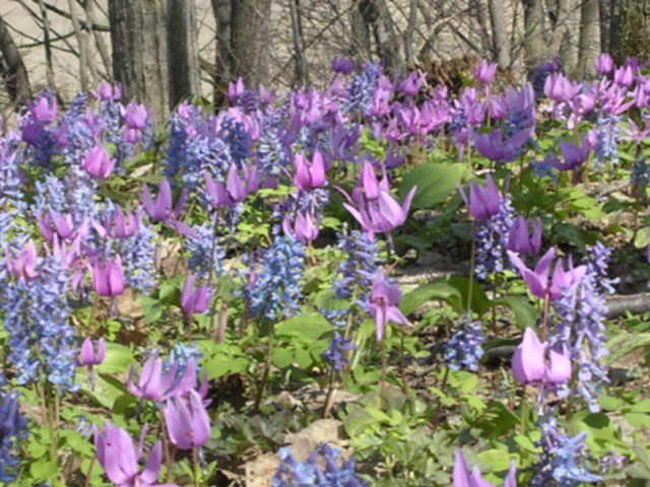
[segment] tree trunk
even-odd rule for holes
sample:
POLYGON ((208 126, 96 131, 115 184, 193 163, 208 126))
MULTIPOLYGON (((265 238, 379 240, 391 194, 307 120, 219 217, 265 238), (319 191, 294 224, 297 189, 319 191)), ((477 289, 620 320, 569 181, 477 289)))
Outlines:
POLYGON ((525 63, 528 71, 532 71, 534 68, 547 59, 548 55, 546 47, 546 41, 544 37, 544 24, 545 12, 542 4, 542 0, 524 0, 524 14, 525 34, 524 43, 526 55, 525 63))
POLYGON ((364 30, 371 33, 374 39, 377 56, 390 74, 399 74, 403 69, 403 62, 400 53, 400 47, 389 9, 383 0, 360 0, 358 4, 359 13, 364 25, 364 30))
POLYGON ((174 107, 183 100, 188 99, 200 92, 199 64, 197 38, 196 9, 194 0, 168 0, 167 11, 168 27, 167 25, 169 70, 169 96, 170 108, 174 107))
POLYGON ((510 57, 510 46, 506 23, 505 6, 503 0, 488 0, 488 4, 492 31, 492 38, 497 61, 500 67, 505 69, 510 66, 511 62, 510 57))
POLYGON ((232 63, 231 38, 231 0, 211 0, 213 14, 215 18, 216 30, 215 68, 213 78, 213 102, 215 109, 226 104, 227 83, 232 79, 231 67, 232 63))
POLYGON ((586 77, 591 76, 595 74, 595 61, 600 52, 599 0, 584 0, 581 7, 580 37, 579 42, 579 62, 578 69, 581 76, 586 77))
POLYGON ((292 37, 294 46, 295 78, 296 84, 303 87, 307 85, 307 70, 304 49, 304 42, 300 9, 300 0, 290 0, 290 8, 292 31, 292 37))
POLYGON ((2 16, 0 16, 0 72, 10 98, 13 102, 22 102, 30 98, 32 94, 28 74, 21 55, 16 45, 2 16))
POLYGON ((164 5, 162 0, 109 0, 109 14, 113 55, 113 71, 116 78, 122 85, 127 99, 134 99, 149 106, 153 111, 154 119, 159 122, 163 121, 168 111, 168 86, 167 37, 164 5))
POLYGON ((579 29, 580 23, 580 9, 578 3, 579 0, 557 0, 554 12, 554 18, 555 18, 550 46, 550 52, 559 55, 563 66, 566 72, 573 72, 577 66, 578 60, 578 44, 575 34, 579 29))
POLYGON ((261 84, 269 80, 269 48, 270 24, 272 0, 232 0, 231 7, 231 37, 230 41, 232 69, 233 77, 242 77, 248 86, 256 88, 261 84))

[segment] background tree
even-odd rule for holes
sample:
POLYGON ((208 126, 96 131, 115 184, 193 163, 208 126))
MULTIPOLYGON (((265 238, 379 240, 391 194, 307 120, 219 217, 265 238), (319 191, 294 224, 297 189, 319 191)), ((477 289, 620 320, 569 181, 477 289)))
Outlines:
POLYGON ((31 88, 28 73, 20 53, 2 16, 0 16, 0 73, 10 99, 15 102, 29 98, 31 95, 31 88))

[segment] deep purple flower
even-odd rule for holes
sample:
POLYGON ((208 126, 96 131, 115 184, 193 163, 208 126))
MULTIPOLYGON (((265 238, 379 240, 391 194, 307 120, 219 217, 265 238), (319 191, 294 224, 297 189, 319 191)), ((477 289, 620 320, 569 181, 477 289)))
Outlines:
POLYGON ((317 224, 312 216, 308 214, 298 213, 293 222, 287 216, 283 221, 283 228, 286 233, 293 236, 300 241, 308 244, 317 238, 319 233, 319 229, 317 224))
POLYGON ((408 96, 416 96, 419 92, 421 87, 426 80, 426 74, 418 70, 411 72, 400 84, 398 89, 404 94, 408 96))
POLYGON ((480 154, 489 159, 499 162, 511 162, 521 155, 525 145, 531 137, 531 129, 527 128, 516 133, 507 138, 501 129, 497 129, 489 133, 482 133, 472 132, 472 139, 477 150, 480 154))
POLYGON ((103 337, 98 339, 96 347, 94 347, 91 338, 87 337, 83 342, 77 360, 77 364, 81 366, 86 366, 99 365, 104 361, 106 354, 106 343, 103 337))
POLYGON ((341 56, 333 59, 331 67, 334 72, 346 75, 352 73, 355 69, 355 64, 350 58, 341 56))
POLYGON ((588 159, 590 150, 589 146, 584 140, 582 145, 576 145, 562 140, 560 144, 562 153, 566 163, 562 165, 558 164, 554 166, 558 169, 565 170, 570 170, 575 169, 584 163, 588 159))
POLYGON ((410 325, 410 324, 397 305, 398 305, 401 299, 401 291, 398 285, 390 282, 381 267, 376 273, 374 277, 372 291, 369 297, 369 303, 368 308, 370 313, 374 315, 376 327, 377 340, 382 341, 384 337, 386 325, 391 321, 403 325, 410 325))
POLYGON ((171 442, 178 448, 184 450, 189 450, 200 447, 205 445, 210 438, 211 434, 210 420, 204 405, 202 397, 197 391, 191 389, 181 396, 176 396, 167 402, 164 408, 164 414, 166 426, 171 442))
POLYGON ((521 216, 517 216, 510 230, 508 241, 508 250, 522 254, 529 255, 536 255, 541 250, 542 224, 539 217, 532 222, 532 234, 529 232, 530 222, 521 216))
POLYGON ((110 297, 120 296, 124 292, 125 286, 125 279, 121 259, 118 255, 116 258, 102 263, 98 261, 92 266, 92 273, 93 285, 95 290, 99 296, 110 297))
POLYGON ((555 300, 560 298, 565 290, 570 288, 577 284, 584 276, 587 268, 583 265, 574 268, 570 263, 569 270, 565 271, 562 259, 558 259, 555 265, 552 277, 550 273, 551 269, 551 265, 555 257, 555 249, 551 248, 539 260, 534 270, 529 269, 521 259, 513 251, 507 251, 512 263, 519 271, 521 275, 526 282, 531 292, 536 296, 543 299, 555 300))
POLYGON ((163 458, 162 442, 156 443, 150 452, 148 461, 143 471, 139 473, 138 454, 131 437, 126 431, 106 421, 103 431, 95 430, 94 437, 97 459, 104 469, 106 474, 110 481, 119 487, 179 487, 174 484, 158 484, 157 481, 160 474, 163 458))
POLYGON ((493 179, 491 174, 487 174, 486 185, 482 186, 474 182, 470 184, 469 201, 463 190, 460 190, 461 195, 469 207, 470 213, 477 221, 484 221, 498 214, 500 209, 501 199, 501 195, 497 186, 493 179))
POLYGON ((140 220, 139 215, 135 212, 124 212, 120 206, 116 205, 111 219, 107 218, 104 222, 104 228, 107 234, 112 238, 128 238, 137 235, 140 231, 140 220))
POLYGON ((557 102, 569 102, 581 91, 581 86, 577 83, 573 83, 561 73, 552 73, 547 77, 544 88, 544 91, 547 97, 557 102))
POLYGON ((548 350, 547 344, 541 342, 532 328, 526 328, 522 341, 515 351, 512 361, 513 374, 518 381, 523 384, 533 384, 537 383, 548 384, 561 384, 569 381, 572 373, 571 361, 567 354, 558 352, 552 349, 548 350))
POLYGON ((246 90, 243 78, 239 77, 235 82, 230 82, 228 86, 228 97, 231 103, 236 103, 239 97, 243 95, 246 90))
POLYGON ((127 387, 130 392, 138 397, 149 399, 156 401, 164 401, 184 394, 196 388, 197 378, 196 361, 192 358, 188 359, 185 369, 181 375, 177 374, 178 364, 174 363, 167 372, 163 372, 163 360, 156 355, 158 354, 154 354, 145 361, 141 374, 139 382, 136 384, 134 380, 136 370, 134 365, 131 369, 127 383, 127 387))
POLYGON ((206 189, 210 202, 215 208, 224 207, 231 207, 245 200, 248 195, 259 188, 259 181, 256 168, 247 165, 244 169, 244 178, 241 177, 235 164, 231 164, 226 179, 226 183, 215 181, 209 173, 205 173, 206 185, 206 189))
POLYGON ((327 184, 324 161, 322 153, 317 149, 314 153, 311 165, 307 160, 305 156, 301 153, 296 154, 294 161, 296 168, 296 173, 294 177, 294 183, 300 190, 307 191, 312 189, 325 187, 327 184))
POLYGON ((55 121, 58 114, 58 106, 56 100, 53 96, 43 95, 35 102, 30 107, 31 113, 35 120, 41 124, 46 125, 55 121))
MULTIPOLYGON (((472 470, 470 470, 464 454, 461 449, 456 450, 454 467, 453 472, 453 487, 495 487, 491 483, 483 479, 477 466, 472 470)), ((503 487, 516 487, 516 469, 514 463, 510 468, 503 487)))
POLYGON ((477 80, 485 84, 490 84, 494 79, 496 73, 497 65, 496 63, 492 63, 487 60, 483 59, 479 63, 476 68, 475 72, 475 76, 477 80))
POLYGON ((615 67, 614 62, 612 58, 609 54, 605 53, 601 53, 596 59, 595 63, 596 71, 602 75, 611 73, 615 67))
POLYGON ((614 75, 614 80, 615 84, 621 87, 629 88, 633 84, 634 80, 634 72, 632 68, 629 64, 622 67, 615 70, 614 75))
POLYGON ((124 121, 127 128, 143 131, 146 127, 149 119, 149 114, 147 109, 144 105, 131 102, 126 107, 124 115, 124 121))
POLYGON ((177 220, 182 213, 187 195, 186 190, 182 191, 175 207, 172 206, 172 192, 170 182, 164 178, 159 187, 158 196, 154 202, 149 187, 145 185, 142 197, 143 206, 146 212, 152 220, 167 223, 177 220))
POLYGON ((208 308, 210 303, 211 295, 210 289, 206 286, 200 285, 195 288, 196 276, 191 274, 186 278, 181 296, 181 307, 186 315, 190 316, 193 314, 203 314, 208 308))
POLYGON ((115 85, 105 82, 104 82, 99 85, 97 89, 94 93, 95 97, 100 100, 106 101, 110 100, 117 101, 122 97, 122 88, 120 83, 114 84, 115 85))
POLYGON ((8 270, 18 278, 26 280, 34 280, 38 275, 36 268, 38 261, 38 255, 33 240, 30 239, 20 251, 14 256, 9 255, 8 248, 6 254, 6 263, 8 270))
POLYGON ((392 196, 389 191, 388 180, 385 174, 382 180, 378 182, 371 164, 366 161, 362 169, 361 178, 361 186, 354 188, 351 198, 347 193, 341 191, 350 203, 344 203, 344 207, 348 210, 361 225, 364 230, 370 234, 388 232, 402 225, 406 220, 411 203, 418 188, 414 186, 409 192, 401 206, 392 196))
POLYGON ((86 155, 81 165, 81 167, 93 176, 101 179, 105 179, 113 172, 116 163, 115 159, 112 159, 105 147, 101 144, 96 144, 86 155))
POLYGON ((37 224, 41 234, 47 241, 53 242, 55 232, 61 240, 73 240, 78 233, 75 230, 73 219, 71 214, 63 214, 50 210, 48 213, 42 213, 37 219, 37 224))

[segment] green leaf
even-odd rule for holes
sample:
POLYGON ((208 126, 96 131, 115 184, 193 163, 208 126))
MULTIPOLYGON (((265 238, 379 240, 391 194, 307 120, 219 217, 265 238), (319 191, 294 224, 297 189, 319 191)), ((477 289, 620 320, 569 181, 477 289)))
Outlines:
POLYGON ((516 324, 519 328, 524 329, 527 327, 534 327, 538 316, 538 312, 524 296, 508 296, 491 302, 494 305, 503 305, 509 307, 512 311, 514 315, 516 324))
POLYGON ((640 229, 636 235, 634 241, 634 246, 637 248, 644 248, 650 245, 650 227, 645 227, 640 229))
POLYGON ((636 349, 650 345, 650 333, 638 333, 632 334, 620 331, 609 340, 607 346, 611 353, 604 359, 607 364, 611 364, 619 361, 636 350, 636 349))
POLYGON ((449 195, 455 191, 461 180, 465 169, 463 165, 459 164, 429 163, 411 169, 405 174, 400 188, 400 192, 404 197, 414 186, 418 187, 415 197, 412 204, 413 208, 429 208, 445 201, 449 195))
POLYGON ((57 464, 43 457, 34 462, 30 466, 30 473, 33 478, 38 481, 45 480, 49 480, 53 479, 57 477, 58 469, 57 464))
POLYGON ((483 464, 490 467, 491 471, 498 471, 507 470, 510 465, 510 458, 508 452, 506 451, 495 449, 491 449, 481 452, 477 456, 482 465, 483 464))
POLYGON ((400 308, 404 314, 408 315, 413 312, 419 307, 432 299, 439 299, 447 301, 454 296, 460 303, 461 296, 457 289, 444 281, 438 281, 431 283, 422 285, 404 295, 400 304, 400 308))
POLYGON ((288 367, 292 363, 293 359, 293 355, 290 351, 283 348, 274 348, 272 352, 272 364, 281 369, 288 367))
POLYGON ((281 322, 275 325, 275 332, 277 336, 286 336, 300 339, 308 343, 317 339, 326 332, 331 331, 332 327, 326 319, 319 313, 309 313, 296 316, 281 322))
POLYGON ((95 370, 99 373, 104 374, 111 374, 122 373, 128 371, 134 362, 133 352, 127 347, 116 343, 109 343, 107 345, 107 351, 105 359, 101 364, 97 366, 95 370))

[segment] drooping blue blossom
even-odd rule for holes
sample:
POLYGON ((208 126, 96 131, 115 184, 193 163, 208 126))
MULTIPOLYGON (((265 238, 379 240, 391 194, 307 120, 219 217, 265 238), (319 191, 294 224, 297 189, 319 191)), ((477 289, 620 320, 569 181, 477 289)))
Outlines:
POLYGON ((76 368, 77 346, 76 331, 69 321, 71 310, 67 300, 69 273, 65 265, 58 256, 54 255, 43 259, 39 267, 37 279, 29 282, 22 280, 7 282, 4 287, 2 305, 5 317, 4 325, 9 337, 10 350, 8 358, 18 372, 17 383, 23 385, 35 382, 40 372, 45 374, 48 381, 64 390, 75 390, 78 386, 74 382, 76 368))
POLYGON ((514 210, 509 197, 505 197, 501 200, 499 213, 486 220, 480 222, 477 227, 475 240, 476 244, 476 262, 475 271, 478 278, 483 280, 488 278, 493 273, 498 273, 503 271, 508 264, 506 251, 509 234, 513 222, 514 210))
POLYGON ((608 278, 607 270, 612 250, 600 243, 590 248, 585 261, 587 271, 580 284, 575 337, 573 348, 579 364, 577 388, 578 393, 587 401, 590 411, 595 412, 600 410, 598 398, 603 385, 609 382, 607 370, 604 360, 608 353, 605 319, 607 308, 605 297, 614 292, 613 286, 616 281, 608 278))
POLYGON ((528 77, 533 87, 537 100, 541 99, 545 97, 544 86, 545 88, 546 79, 553 73, 561 72, 562 68, 561 63, 557 59, 552 61, 543 63, 535 67, 528 77))
POLYGON ((23 177, 20 165, 22 160, 22 152, 20 149, 20 141, 17 134, 14 133, 0 139, 0 242, 7 242, 9 238, 9 234, 16 225, 16 217, 20 215, 25 211, 26 205, 23 192, 23 177))
POLYGON ((219 129, 224 142, 228 145, 230 154, 234 162, 241 166, 251 154, 252 145, 252 141, 250 136, 242 123, 230 117, 222 117, 219 129))
POLYGON ((186 241, 186 247, 190 253, 188 261, 189 268, 193 274, 207 278, 212 272, 219 274, 222 270, 222 263, 225 256, 225 252, 220 244, 218 236, 214 236, 214 231, 212 225, 204 225, 192 228, 197 236, 194 237, 188 237, 186 241))
POLYGON ((177 342, 171 350, 169 355, 169 359, 165 362, 165 368, 168 368, 175 364, 177 365, 177 376, 179 377, 184 374, 188 361, 191 358, 195 360, 196 364, 199 364, 203 356, 197 345, 194 343, 185 344, 187 343, 177 342))
POLYGON ((542 438, 539 443, 542 449, 540 460, 536 466, 536 473, 531 483, 531 487, 547 487, 555 482, 558 487, 575 487, 583 483, 601 482, 602 478, 591 473, 586 466, 585 441, 588 433, 584 432, 572 437, 561 431, 557 424, 557 419, 552 415, 548 414, 541 419, 542 438))
POLYGON ((279 467, 271 482, 271 487, 364 487, 368 484, 355 473, 356 463, 353 458, 343 462, 341 450, 324 443, 319 446, 309 457, 306 461, 301 462, 293 457, 290 448, 286 447, 280 449, 279 454, 281 462, 279 467))
POLYGON ((650 165, 647 163, 645 158, 637 158, 634 162, 632 169, 631 168, 630 180, 632 184, 637 185, 641 188, 642 194, 649 185, 650 187, 650 165))
POLYGON ((349 232, 345 231, 337 236, 339 240, 337 247, 346 257, 344 261, 340 263, 337 273, 340 277, 334 282, 333 287, 338 299, 348 299, 355 294, 360 301, 364 301, 371 288, 372 279, 377 269, 380 260, 377 242, 366 233, 358 230, 349 232))
POLYGON ((453 370, 458 370, 465 369, 473 371, 477 371, 479 367, 479 363, 484 353, 483 347, 484 337, 482 324, 480 320, 472 320, 469 316, 465 316, 461 322, 445 345, 444 350, 444 357, 448 367, 453 370))
POLYGON ((61 124, 58 130, 60 141, 64 143, 62 152, 65 161, 69 166, 80 165, 87 152, 97 143, 95 135, 95 131, 98 127, 93 127, 90 117, 86 116, 86 108, 88 101, 88 95, 85 93, 79 93, 73 100, 69 109, 61 116, 61 124))
POLYGON ((20 441, 28 436, 28 426, 26 417, 20 413, 20 405, 17 395, 13 393, 2 392, 0 395, 0 482, 9 484, 13 482, 17 479, 20 465, 22 460, 18 451, 20 441))
POLYGON ((348 95, 345 101, 343 109, 345 113, 357 112, 363 116, 370 110, 372 100, 376 90, 379 78, 382 74, 382 67, 377 63, 365 63, 363 70, 351 80, 348 90, 348 95))
POLYGON ((319 311, 335 329, 341 330, 346 327, 349 309, 338 309, 334 310, 321 308, 319 311))
POLYGON ((283 132, 283 125, 286 124, 286 107, 270 111, 261 118, 261 135, 257 145, 257 166, 261 173, 270 176, 276 177, 282 174, 288 167, 290 163, 289 152, 282 136, 283 132))
POLYGON ((599 167, 609 161, 613 164, 618 164, 620 160, 618 153, 618 142, 621 137, 621 131, 620 124, 621 116, 608 114, 602 115, 597 119, 595 130, 595 150, 597 157, 597 166, 599 167))
POLYGON ((346 338, 341 334, 339 332, 335 331, 329 347, 323 354, 323 358, 329 363, 330 363, 335 371, 343 371, 349 361, 346 356, 348 352, 354 350, 355 346, 352 338, 346 338))
POLYGON ((272 245, 263 251, 260 261, 261 267, 260 272, 252 268, 247 291, 253 312, 271 321, 279 318, 292 316, 299 311, 302 294, 302 286, 301 282, 304 270, 305 250, 305 245, 290 235, 280 234, 275 236, 272 245))
POLYGON ((137 234, 119 241, 120 249, 119 253, 122 258, 127 284, 131 287, 147 294, 155 288, 157 280, 157 276, 155 264, 156 244, 156 234, 150 225, 141 223, 139 232, 137 234))

